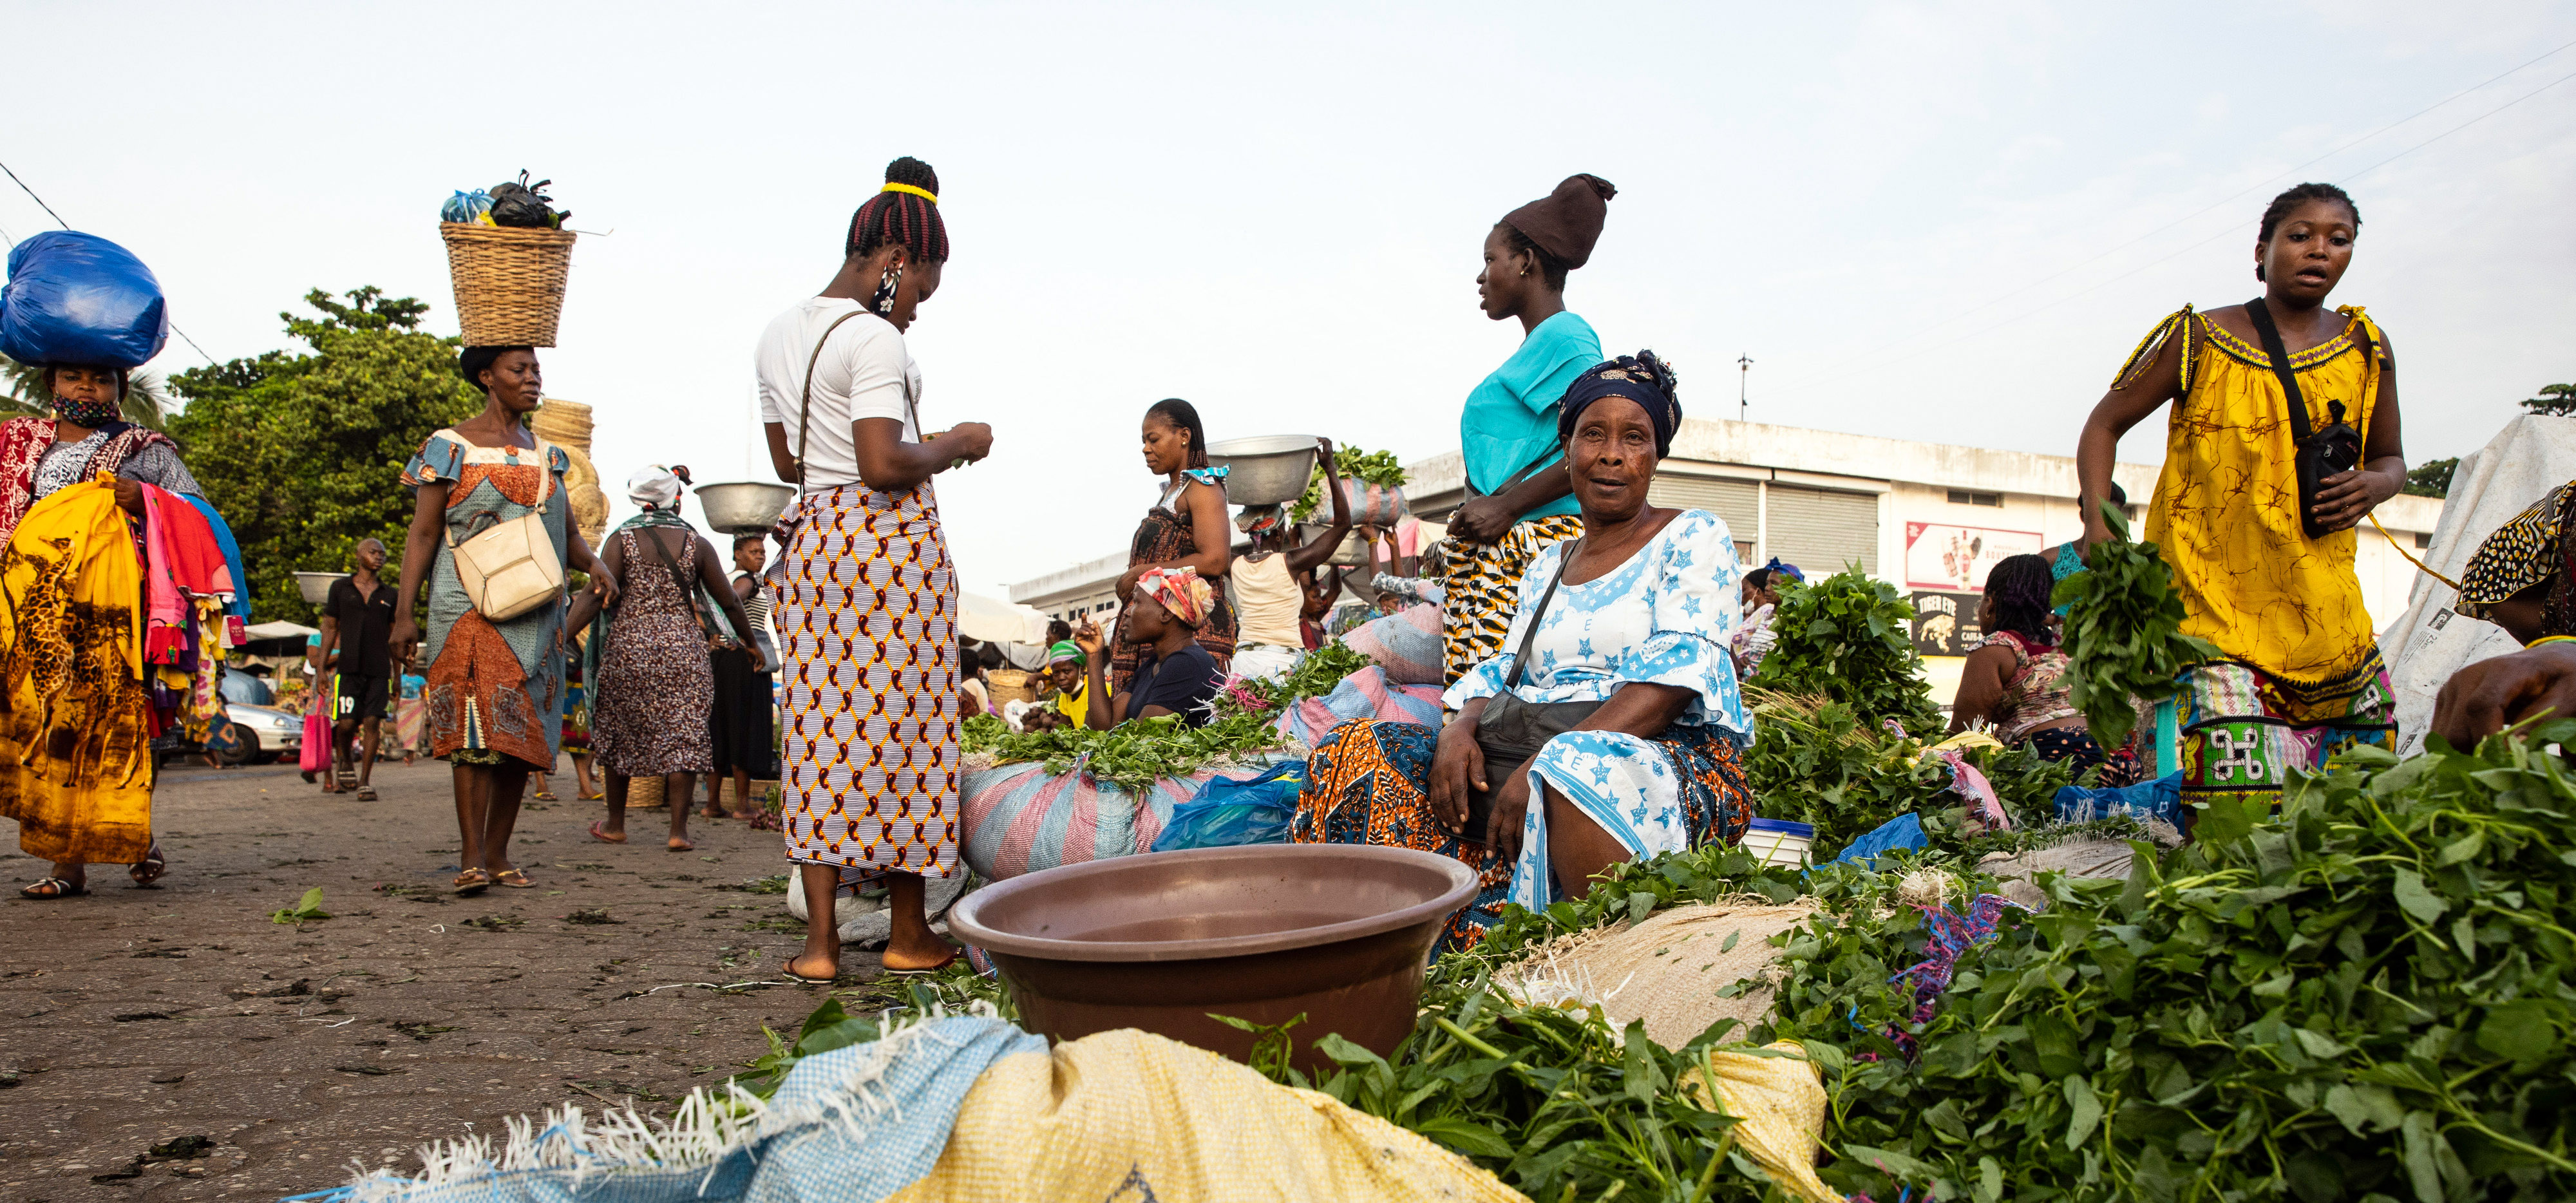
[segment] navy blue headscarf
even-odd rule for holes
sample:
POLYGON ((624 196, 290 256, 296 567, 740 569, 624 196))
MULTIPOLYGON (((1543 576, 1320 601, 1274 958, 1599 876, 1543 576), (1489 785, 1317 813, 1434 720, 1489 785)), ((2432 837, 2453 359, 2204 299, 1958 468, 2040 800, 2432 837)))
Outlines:
POLYGON ((1658 459, 1669 457, 1671 443, 1681 418, 1674 371, 1650 350, 1641 350, 1636 356, 1621 356, 1586 369, 1568 388, 1559 405, 1559 443, 1568 445, 1582 413, 1593 402, 1610 397, 1624 397, 1643 408, 1656 431, 1656 452, 1658 459))

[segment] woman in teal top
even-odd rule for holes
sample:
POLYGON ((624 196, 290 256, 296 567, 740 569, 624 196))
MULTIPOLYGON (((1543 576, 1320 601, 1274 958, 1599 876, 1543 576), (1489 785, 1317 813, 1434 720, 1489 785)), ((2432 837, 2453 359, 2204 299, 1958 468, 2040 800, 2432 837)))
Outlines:
POLYGON ((1601 232, 1615 187, 1595 176, 1580 173, 1561 182, 1551 194, 1514 210, 1488 232, 1478 284, 1481 306, 1490 320, 1519 319, 1526 335, 1518 350, 1469 394, 1462 419, 1461 442, 1469 499, 1452 515, 1445 557, 1444 658, 1448 684, 1498 652, 1516 610, 1521 576, 1540 551, 1583 532, 1558 438, 1556 405, 1577 374, 1603 359, 1598 338, 1587 322, 1564 307, 1566 273, 1585 264, 1601 232))

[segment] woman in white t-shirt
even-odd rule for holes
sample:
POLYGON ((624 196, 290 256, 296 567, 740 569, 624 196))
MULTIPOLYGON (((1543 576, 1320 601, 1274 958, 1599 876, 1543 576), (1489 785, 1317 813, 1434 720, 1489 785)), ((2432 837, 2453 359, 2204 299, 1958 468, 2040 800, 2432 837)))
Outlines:
POLYGON ((784 838, 809 910, 806 948, 783 967, 798 980, 828 984, 839 974, 835 899, 843 887, 886 877, 894 913, 883 965, 890 972, 928 972, 952 962, 958 952, 928 928, 922 878, 956 876, 959 799, 957 590, 929 478, 988 454, 992 431, 977 422, 925 436, 917 413, 922 383, 902 336, 937 287, 949 250, 932 169, 909 156, 889 164, 884 188, 854 214, 840 270, 823 291, 773 319, 756 350, 762 418, 779 479, 801 484, 780 538, 782 552, 767 571, 784 667, 786 728, 781 757, 784 838))
POLYGON ((1229 565, 1237 601, 1238 641, 1230 671, 1240 678, 1280 679, 1292 671, 1305 646, 1299 622, 1306 597, 1300 581, 1335 552, 1351 528, 1350 506, 1337 471, 1334 447, 1330 439, 1317 439, 1332 509, 1332 523, 1325 532, 1291 548, 1295 534, 1280 505, 1246 507, 1237 518, 1237 527, 1250 538, 1251 549, 1229 565))

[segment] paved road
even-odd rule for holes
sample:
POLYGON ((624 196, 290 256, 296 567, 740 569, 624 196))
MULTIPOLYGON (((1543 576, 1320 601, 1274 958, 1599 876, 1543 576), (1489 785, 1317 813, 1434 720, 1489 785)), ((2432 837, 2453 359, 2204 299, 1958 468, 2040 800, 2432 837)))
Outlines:
MULTIPOLYGON (((433 1137, 500 1132, 502 1117, 573 1101, 596 1111, 602 1096, 655 1111, 762 1052, 761 1025, 787 1031, 820 1001, 820 991, 784 986, 721 992, 708 986, 771 979, 797 944, 779 896, 723 888, 784 871, 778 835, 727 822, 695 822, 696 852, 666 853, 659 837, 664 811, 639 812, 635 844, 604 846, 584 834, 602 806, 568 800, 529 805, 516 853, 539 887, 450 898, 457 841, 446 765, 380 768, 380 802, 322 796, 287 767, 165 769, 154 816, 172 867, 160 890, 132 890, 120 866, 93 869, 94 896, 47 902, 20 901, 14 888, 45 869, 16 851, 11 823, 0 831, 0 1018, 0 1201, 263 1199, 340 1184, 356 1164, 413 1168, 415 1146, 433 1137), (269 919, 315 885, 333 919, 287 925, 269 919), (150 1160, 124 1178, 154 1145, 192 1135, 215 1142, 203 1157, 150 1160)), ((876 958, 853 950, 843 961, 853 978, 875 975, 876 958)))

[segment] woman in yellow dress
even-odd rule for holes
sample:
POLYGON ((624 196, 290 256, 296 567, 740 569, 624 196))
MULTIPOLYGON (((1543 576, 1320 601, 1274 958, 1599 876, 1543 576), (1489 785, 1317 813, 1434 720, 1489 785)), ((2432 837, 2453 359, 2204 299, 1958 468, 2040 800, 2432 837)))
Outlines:
POLYGON ((2263 296, 2245 305, 2170 315, 2136 349, 2084 426, 2077 454, 2088 546, 2110 537, 2100 512, 2120 435, 2170 401, 2167 452, 2144 532, 2172 566, 2188 614, 2182 630, 2216 645, 2222 658, 2187 671, 2177 705, 2186 798, 2277 795, 2285 768, 2310 767, 2353 742, 2388 743, 2392 697, 2354 566, 2357 524, 2405 483, 2394 355, 2385 335, 2358 306, 2326 307, 2325 300, 2349 266, 2360 220, 2351 198, 2334 185, 2310 183, 2283 192, 2264 212, 2254 250, 2263 296), (2304 445, 2314 464, 2304 493, 2299 462, 2304 445))

